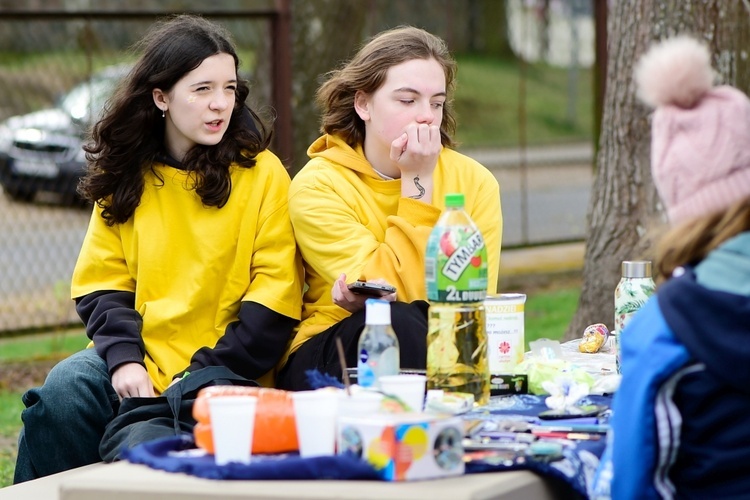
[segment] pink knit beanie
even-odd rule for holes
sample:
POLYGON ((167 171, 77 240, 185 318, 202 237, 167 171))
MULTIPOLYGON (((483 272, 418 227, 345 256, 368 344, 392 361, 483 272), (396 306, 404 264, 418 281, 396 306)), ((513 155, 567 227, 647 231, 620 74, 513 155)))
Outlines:
POLYGON ((676 224, 696 217, 718 212, 750 196, 750 101, 744 93, 730 86, 713 86, 714 76, 707 47, 693 38, 680 36, 661 42, 649 49, 636 65, 635 73, 638 95, 643 102, 655 108, 652 124, 651 167, 654 181, 671 223, 676 224))

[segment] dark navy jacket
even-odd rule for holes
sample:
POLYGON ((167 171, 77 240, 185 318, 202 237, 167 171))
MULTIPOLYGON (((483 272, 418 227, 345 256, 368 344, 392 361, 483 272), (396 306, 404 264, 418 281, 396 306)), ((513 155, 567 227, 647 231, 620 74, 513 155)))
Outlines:
POLYGON ((612 440, 603 460, 603 468, 611 458, 611 495, 613 499, 682 498, 750 498, 750 292, 750 234, 745 233, 734 240, 729 258, 708 258, 702 272, 720 283, 723 276, 739 284, 741 291, 723 291, 705 286, 696 279, 696 269, 687 268, 684 274, 668 281, 627 326, 622 335, 622 382, 613 400, 612 440))

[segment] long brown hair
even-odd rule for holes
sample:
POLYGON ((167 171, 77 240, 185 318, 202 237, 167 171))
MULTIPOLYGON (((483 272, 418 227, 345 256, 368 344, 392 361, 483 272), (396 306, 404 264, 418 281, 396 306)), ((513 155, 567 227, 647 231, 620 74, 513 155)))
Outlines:
MULTIPOLYGON (((125 222, 133 215, 143 193, 145 173, 152 168, 157 155, 165 153, 164 138, 164 124, 161 112, 154 104, 151 90, 158 88, 168 91, 186 74, 196 68, 208 57, 222 53, 231 54, 238 69, 239 60, 228 32, 220 26, 198 16, 179 15, 157 23, 134 48, 143 53, 107 104, 103 117, 92 129, 92 143, 84 147, 89 164, 78 189, 83 197, 98 204, 108 225, 125 222)), ((255 113, 250 112, 257 127, 249 127, 242 117, 249 90, 247 82, 238 78, 235 105, 227 130, 220 142, 215 146, 195 145, 182 160, 182 167, 191 173, 196 191, 205 206, 223 207, 228 200, 231 192, 230 164, 235 163, 241 167, 250 168, 255 164, 255 156, 269 146, 271 135, 255 113)))
POLYGON ((443 40, 421 29, 409 26, 401 26, 379 33, 363 46, 351 60, 340 68, 329 73, 327 81, 321 85, 316 94, 316 102, 322 111, 321 132, 339 135, 352 147, 364 142, 365 132, 365 125, 354 109, 355 94, 360 91, 370 95, 380 88, 386 79, 387 71, 392 67, 414 59, 435 59, 442 67, 445 74, 447 99, 443 108, 443 117, 441 127, 441 141, 444 146, 453 146, 453 136, 456 126, 452 103, 452 96, 455 86, 456 64, 443 40))
POLYGON ((743 232, 750 230, 750 197, 742 201, 734 204, 724 211, 688 221, 674 227, 667 231, 661 238, 656 248, 656 273, 657 281, 662 282, 670 277, 675 269, 680 266, 697 263, 704 259, 710 252, 727 240, 743 232))

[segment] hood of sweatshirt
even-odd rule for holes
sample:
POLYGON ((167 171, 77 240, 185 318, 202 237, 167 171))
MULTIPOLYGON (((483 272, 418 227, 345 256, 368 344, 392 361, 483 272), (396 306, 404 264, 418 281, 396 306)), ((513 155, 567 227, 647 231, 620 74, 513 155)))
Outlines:
POLYGON ((323 158, 344 167, 355 171, 365 176, 380 179, 381 178, 366 158, 361 144, 353 148, 338 136, 326 134, 320 137, 310 145, 307 152, 309 157, 313 159, 318 158, 323 158))
POLYGON ((707 369, 726 384, 750 395, 750 309, 750 233, 742 233, 712 252, 695 268, 685 268, 685 274, 670 280, 661 287, 657 295, 665 320, 676 336, 686 347, 693 357, 705 364, 707 369))

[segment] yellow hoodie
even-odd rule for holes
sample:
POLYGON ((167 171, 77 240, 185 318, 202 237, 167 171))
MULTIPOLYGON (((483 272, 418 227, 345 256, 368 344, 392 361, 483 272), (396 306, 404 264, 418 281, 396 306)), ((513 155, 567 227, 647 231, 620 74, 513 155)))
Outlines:
POLYGON ((324 135, 314 142, 307 151, 312 160, 293 178, 289 193, 289 209, 296 240, 304 261, 307 289, 303 302, 302 320, 283 362, 307 340, 347 317, 351 314, 333 303, 331 295, 332 284, 344 272, 348 281, 382 278, 396 287, 398 301, 409 302, 426 298, 424 271, 424 256, 428 238, 444 207, 446 193, 462 192, 465 196, 465 209, 477 225, 485 240, 488 258, 488 293, 496 293, 502 232, 502 219, 499 186, 493 174, 476 161, 451 149, 442 148, 433 176, 433 198, 430 203, 401 197, 401 180, 383 180, 366 159, 361 147, 353 148, 338 136, 324 135))

